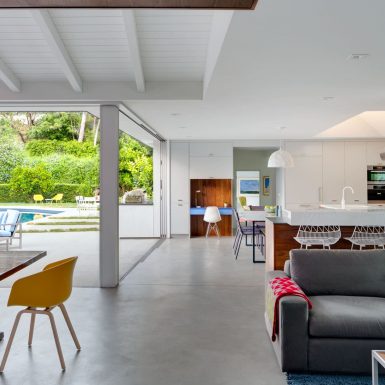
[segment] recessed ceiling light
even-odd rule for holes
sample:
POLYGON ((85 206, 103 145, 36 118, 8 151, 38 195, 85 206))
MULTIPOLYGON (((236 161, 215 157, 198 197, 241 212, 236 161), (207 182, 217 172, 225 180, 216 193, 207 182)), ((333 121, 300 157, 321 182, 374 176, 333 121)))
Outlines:
POLYGON ((326 101, 330 101, 335 99, 335 97, 333 96, 324 96, 323 95, 322 100, 326 101))
POLYGON ((358 61, 361 60, 368 58, 370 55, 367 53, 352 53, 352 54, 348 56, 348 60, 358 61))

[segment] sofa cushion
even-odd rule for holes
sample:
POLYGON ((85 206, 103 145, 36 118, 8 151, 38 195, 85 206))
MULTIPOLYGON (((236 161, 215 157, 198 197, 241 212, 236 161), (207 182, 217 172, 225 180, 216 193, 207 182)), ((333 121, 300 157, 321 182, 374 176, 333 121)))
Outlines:
POLYGON ((363 251, 341 250, 290 250, 290 271, 291 277, 302 289, 308 295, 348 295, 385 297, 385 250, 367 250, 363 251))
POLYGON ((385 338, 385 298, 352 296, 312 296, 308 298, 312 301, 313 306, 309 313, 309 332, 310 336, 315 337, 347 338, 385 338))

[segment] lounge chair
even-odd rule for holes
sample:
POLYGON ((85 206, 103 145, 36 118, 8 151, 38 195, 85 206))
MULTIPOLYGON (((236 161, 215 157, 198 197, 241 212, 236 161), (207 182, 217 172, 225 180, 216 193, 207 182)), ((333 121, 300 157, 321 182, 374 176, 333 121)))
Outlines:
POLYGON ((20 212, 16 210, 8 210, 5 212, 0 212, 0 242, 5 242, 7 251, 9 250, 9 246, 14 238, 19 240, 19 248, 22 248, 22 224, 20 220, 21 216, 20 212))
POLYGON ((44 199, 43 195, 39 194, 35 194, 34 196, 33 194, 33 199, 35 203, 39 203, 44 202, 44 199))
POLYGON ((46 203, 53 203, 51 202, 59 203, 63 198, 63 194, 61 193, 57 194, 54 197, 49 199, 45 199, 46 203))

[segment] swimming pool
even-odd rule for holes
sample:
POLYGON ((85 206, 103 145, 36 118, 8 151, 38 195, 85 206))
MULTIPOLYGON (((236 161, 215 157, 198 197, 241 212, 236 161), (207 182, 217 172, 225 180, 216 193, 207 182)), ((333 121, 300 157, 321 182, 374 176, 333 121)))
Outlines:
POLYGON ((41 209, 37 209, 10 207, 0 207, 0 212, 8 210, 16 210, 20 212, 21 212, 21 223, 24 223, 32 221, 39 218, 39 219, 43 217, 43 218, 51 215, 60 213, 63 211, 57 210, 41 209), (35 216, 39 216, 36 219, 35 216))

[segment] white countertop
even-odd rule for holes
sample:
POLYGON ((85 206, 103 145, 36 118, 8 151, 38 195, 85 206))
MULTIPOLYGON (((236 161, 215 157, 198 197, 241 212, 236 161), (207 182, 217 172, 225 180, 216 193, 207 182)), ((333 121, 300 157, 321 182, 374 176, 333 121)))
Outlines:
POLYGON ((373 225, 385 226, 385 205, 369 204, 371 205, 346 205, 346 209, 341 209, 340 205, 292 205, 282 210, 282 215, 289 225, 338 225, 342 226, 369 225, 375 226, 373 225))

